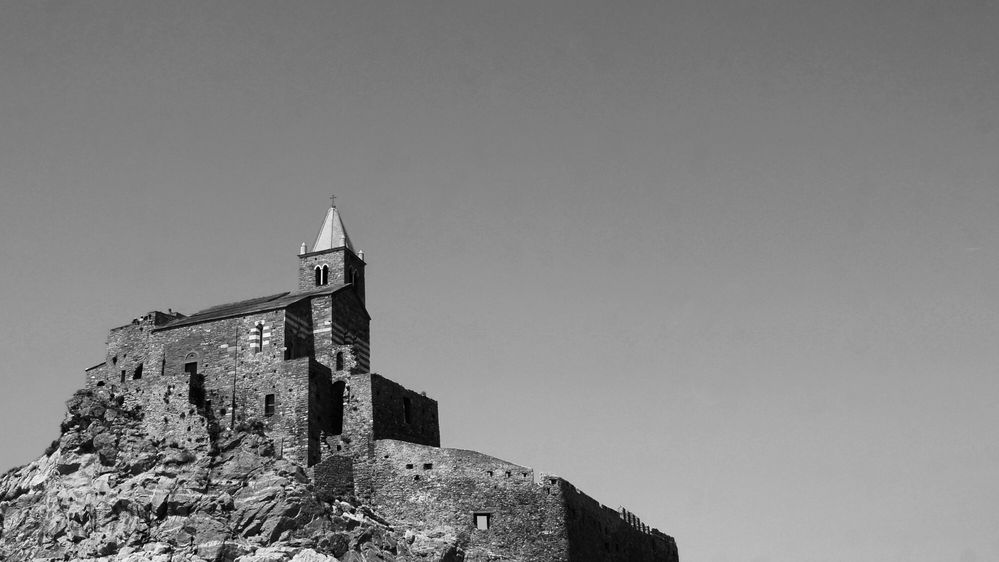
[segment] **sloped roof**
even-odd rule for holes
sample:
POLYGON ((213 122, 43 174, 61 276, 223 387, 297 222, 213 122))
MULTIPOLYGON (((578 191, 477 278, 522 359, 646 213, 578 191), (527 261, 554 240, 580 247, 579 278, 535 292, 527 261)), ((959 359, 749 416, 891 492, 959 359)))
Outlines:
POLYGON ((318 296, 332 294, 349 285, 346 284, 332 284, 317 289, 306 291, 287 292, 214 306, 155 328, 154 331, 168 330, 173 328, 268 311, 282 309, 302 300, 318 296))
POLYGON ((328 211, 311 250, 311 252, 317 252, 345 246, 351 253, 355 251, 336 207, 331 207, 328 211))

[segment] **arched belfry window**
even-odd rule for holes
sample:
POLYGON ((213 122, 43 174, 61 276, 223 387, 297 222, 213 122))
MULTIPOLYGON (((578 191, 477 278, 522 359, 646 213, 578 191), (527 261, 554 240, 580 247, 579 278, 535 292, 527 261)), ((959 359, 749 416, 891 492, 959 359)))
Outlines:
POLYGON ((321 285, 327 285, 329 282, 329 269, 328 265, 323 265, 322 270, 321 281, 321 285))
POLYGON ((317 266, 314 271, 315 275, 315 285, 319 287, 322 283, 322 272, 321 267, 317 266))

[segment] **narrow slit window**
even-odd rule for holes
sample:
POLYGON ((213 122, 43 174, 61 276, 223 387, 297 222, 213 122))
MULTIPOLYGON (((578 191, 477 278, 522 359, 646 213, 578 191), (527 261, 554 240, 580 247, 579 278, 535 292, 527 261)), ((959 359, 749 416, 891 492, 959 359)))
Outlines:
POLYGON ((257 323, 251 333, 251 351, 255 354, 261 352, 263 344, 263 339, 264 327, 262 323, 257 323))
POLYGON ((141 362, 135 369, 133 372, 133 377, 132 375, 133 380, 138 380, 142 378, 143 368, 143 366, 141 362))
POLYGON ((412 423, 412 408, 411 399, 408 397, 403 397, 403 420, 406 425, 412 423))
POLYGON ((275 394, 266 394, 264 402, 264 415, 269 417, 275 414, 275 394))
POLYGON ((344 369, 344 356, 343 352, 337 352, 335 358, 335 370, 339 371, 344 369))

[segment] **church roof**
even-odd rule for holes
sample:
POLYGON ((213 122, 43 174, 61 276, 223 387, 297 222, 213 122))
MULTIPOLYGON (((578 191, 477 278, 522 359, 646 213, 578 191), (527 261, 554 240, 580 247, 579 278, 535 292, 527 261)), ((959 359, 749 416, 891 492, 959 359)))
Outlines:
POLYGON ((285 292, 267 296, 214 306, 155 328, 154 331, 166 330, 178 327, 236 317, 284 308, 302 300, 314 297, 332 294, 349 285, 343 284, 333 284, 309 291, 285 292))
POLYGON ((336 207, 331 207, 328 211, 311 250, 313 252, 317 252, 345 246, 351 253, 355 251, 336 207))

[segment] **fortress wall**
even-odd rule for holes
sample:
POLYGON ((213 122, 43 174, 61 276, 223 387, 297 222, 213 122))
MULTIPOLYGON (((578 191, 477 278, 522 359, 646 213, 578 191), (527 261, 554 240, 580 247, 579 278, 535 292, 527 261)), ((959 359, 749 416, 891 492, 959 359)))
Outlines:
POLYGON ((187 399, 187 382, 164 374, 163 342, 157 333, 152 332, 158 313, 151 313, 133 323, 111 330, 108 338, 107 353, 108 359, 104 365, 87 371, 87 385, 123 399, 123 407, 141 409, 143 413, 143 427, 151 439, 161 441, 168 446, 178 446, 194 450, 207 451, 209 446, 208 425, 204 418, 198 415, 187 399))
POLYGON ((123 398, 123 407, 142 409, 144 429, 152 439, 194 450, 207 450, 209 444, 207 422, 188 404, 186 383, 164 375, 164 356, 162 339, 152 329, 166 318, 162 313, 152 312, 126 325, 110 330, 107 342, 107 359, 104 364, 86 371, 86 386, 123 398))
MULTIPOLYGON (((321 390, 326 384, 321 385, 315 410, 323 412, 323 417, 335 417, 336 401, 341 398, 334 390, 338 381, 343 383, 341 432, 321 431, 322 451, 321 458, 338 457, 371 458, 374 453, 375 439, 389 437, 436 446, 440 443, 436 401, 407 389, 379 375, 369 373, 344 376, 345 371, 332 373, 330 391, 321 390), (407 424, 404 398, 409 400, 410 416, 407 424)), ((353 471, 353 463, 341 460, 330 460, 312 470, 318 478, 336 482, 328 485, 333 495, 339 497, 357 496, 364 498, 370 497, 373 484, 370 471, 353 471), (336 471, 342 472, 350 465, 349 476, 336 475, 336 471)))
POLYGON ((441 444, 438 420, 438 407, 436 401, 376 374, 371 375, 373 411, 373 425, 374 439, 393 439, 437 447, 441 444))
POLYGON ((354 500, 357 496, 355 490, 354 457, 341 454, 330 456, 325 456, 315 465, 310 468, 311 476, 317 496, 322 500, 329 501, 336 499, 354 500))
POLYGON ((152 332, 156 313, 151 313, 143 317, 135 319, 132 323, 109 330, 106 349, 106 358, 103 369, 89 369, 86 373, 86 382, 88 386, 95 387, 102 382, 113 391, 133 380, 141 365, 140 377, 152 373, 152 369, 161 370, 161 364, 156 363, 156 359, 161 359, 161 349, 152 332))
POLYGON ((377 440, 372 458, 354 463, 354 473, 368 471, 371 475, 373 492, 371 501, 376 510, 404 526, 427 532, 442 530, 457 535, 469 554, 499 552, 518 559, 555 561, 566 560, 566 541, 565 517, 559 495, 548 494, 534 483, 534 472, 530 469, 470 450, 436 448, 392 440, 377 440), (489 528, 483 531, 476 526, 476 514, 488 516, 489 528))
POLYGON ((553 475, 541 475, 541 485, 560 497, 565 507, 566 526, 568 531, 569 557, 574 562, 678 562, 676 545, 672 538, 643 524, 637 517, 624 509, 616 510, 604 506, 578 489, 566 480, 553 475))
POLYGON ((365 456, 370 455, 373 412, 372 405, 372 386, 370 373, 346 376, 334 376, 334 380, 345 382, 344 398, 344 422, 342 432, 339 436, 332 436, 327 440, 336 453, 358 456, 365 456))
POLYGON ((335 380, 330 370, 313 359, 310 363, 310 370, 308 382, 308 433, 310 453, 307 466, 311 466, 332 453, 335 447, 327 442, 330 438, 342 434, 344 422, 344 404, 346 392, 346 382, 339 378, 335 380))
POLYGON ((367 458, 373 454, 372 425, 373 414, 372 403, 372 376, 368 374, 347 375, 345 370, 332 373, 332 384, 343 383, 342 409, 343 423, 339 434, 332 433, 322 434, 321 455, 319 463, 311 467, 311 473, 316 482, 316 489, 326 498, 347 498, 354 497, 357 490, 368 490, 360 497, 367 497, 370 493, 371 482, 368 474, 355 475, 353 458, 367 458))

